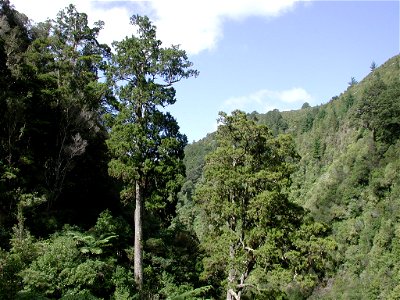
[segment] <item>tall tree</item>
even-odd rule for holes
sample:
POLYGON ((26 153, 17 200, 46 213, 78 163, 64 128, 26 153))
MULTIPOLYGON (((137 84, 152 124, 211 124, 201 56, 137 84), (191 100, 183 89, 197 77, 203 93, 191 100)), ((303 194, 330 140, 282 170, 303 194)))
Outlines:
POLYGON ((57 199, 63 190, 66 177, 73 167, 76 159, 84 153, 91 140, 98 138, 101 133, 99 113, 106 91, 106 83, 99 83, 99 74, 104 66, 105 59, 108 55, 109 46, 98 44, 97 37, 104 23, 100 21, 95 23, 93 27, 89 27, 87 14, 78 12, 74 6, 71 5, 59 12, 56 19, 40 24, 34 29, 37 36, 26 54, 26 59, 33 73, 37 74, 38 86, 40 93, 40 99, 34 112, 38 114, 47 111, 36 125, 41 132, 47 132, 33 138, 36 140, 46 138, 41 141, 47 145, 46 150, 48 155, 43 155, 45 168, 44 176, 49 194, 49 204, 57 199), (52 128, 47 127, 48 123, 52 123, 52 128), (39 128, 45 124, 46 128, 39 128))
POLYGON ((125 201, 134 201, 135 205, 134 220, 135 233, 134 242, 134 276, 139 289, 143 287, 143 243, 142 220, 144 205, 150 210, 163 214, 168 215, 168 209, 174 200, 173 194, 178 192, 179 186, 176 181, 184 175, 183 151, 187 141, 186 136, 181 134, 176 120, 167 112, 160 110, 176 102, 174 84, 184 78, 199 75, 196 70, 191 69, 192 64, 188 59, 186 53, 177 46, 166 48, 161 47, 161 41, 156 39, 156 28, 147 17, 135 15, 131 17, 131 24, 137 26, 137 35, 133 35, 119 42, 114 42, 115 53, 112 57, 108 72, 108 78, 114 88, 117 99, 115 103, 115 113, 109 139, 107 143, 113 158, 109 164, 109 172, 113 177, 121 179, 125 183, 120 197, 125 201))
POLYGON ((372 131, 374 139, 375 141, 376 135, 376 130, 380 125, 383 120, 380 119, 381 116, 378 117, 379 110, 381 105, 380 98, 383 93, 387 90, 387 86, 384 82, 380 77, 379 73, 376 73, 372 79, 371 83, 365 88, 363 92, 361 101, 357 109, 357 114, 360 118, 364 127, 372 131))
POLYGON ((54 20, 32 26, 24 15, 14 10, 8 1, 2 0, 0 6, 0 169, 6 169, 14 174, 13 180, 3 179, 3 186, 7 187, 7 193, 0 193, 8 201, 1 201, 0 212, 15 209, 16 197, 11 197, 9 192, 18 188, 24 193, 36 192, 47 197, 47 209, 35 212, 41 215, 27 220, 47 227, 45 215, 52 209, 52 215, 67 217, 69 222, 79 219, 76 212, 67 214, 76 202, 82 207, 82 198, 86 203, 98 201, 99 197, 93 196, 94 177, 85 175, 89 172, 96 174, 97 179, 107 178, 105 131, 100 122, 103 101, 107 90, 107 85, 98 81, 109 47, 97 43, 97 36, 102 26, 102 22, 96 23, 93 27, 89 26, 86 14, 78 12, 72 5, 61 11, 54 20), (4 205, 10 202, 14 205, 4 205), (95 172, 90 168, 97 168, 95 172))
MULTIPOLYGON (((28 18, 23 14, 15 10, 8 0, 0 0, 0 231, 4 232, 2 226, 8 223, 12 223, 16 221, 14 215, 20 220, 20 210, 16 214, 17 208, 21 207, 22 198, 27 191, 25 183, 27 176, 21 175, 21 168, 25 165, 30 164, 30 159, 31 149, 29 149, 26 136, 26 132, 29 127, 28 114, 32 107, 31 102, 33 85, 31 80, 26 80, 26 65, 24 61, 24 55, 32 40, 28 18)), ((0 245, 4 245, 2 240, 0 235, 0 245)))
POLYGON ((221 112, 219 121, 220 125, 217 132, 217 149, 208 156, 204 170, 204 180, 196 190, 197 201, 203 206, 206 232, 203 233, 200 239, 208 256, 205 260, 205 276, 221 274, 227 300, 240 300, 244 293, 270 288, 273 292, 271 280, 267 279, 268 285, 261 274, 272 272, 282 274, 293 271, 298 262, 291 261, 289 254, 293 257, 302 251, 296 245, 295 232, 302 227, 304 213, 301 208, 288 200, 287 189, 290 183, 290 177, 298 157, 291 140, 287 135, 274 138, 266 126, 258 125, 253 121, 248 119, 245 113, 236 110, 231 116, 221 112))

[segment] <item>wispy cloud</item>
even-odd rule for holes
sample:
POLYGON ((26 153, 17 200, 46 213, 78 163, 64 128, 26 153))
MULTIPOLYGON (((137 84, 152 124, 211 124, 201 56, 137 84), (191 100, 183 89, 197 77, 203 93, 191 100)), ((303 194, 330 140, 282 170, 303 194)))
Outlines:
POLYGON ((273 90, 263 89, 244 96, 232 97, 223 102, 222 110, 231 111, 237 109, 243 110, 249 112, 253 111, 266 112, 274 109, 287 110, 299 108, 304 102, 313 102, 313 98, 305 89, 296 87, 286 90, 279 91, 273 90))
POLYGON ((238 20, 253 16, 275 17, 294 7, 295 3, 301 1, 297 0, 266 1, 254 0, 176 0, 126 1, 105 0, 101 1, 77 0, 39 1, 15 0, 12 2, 18 10, 26 14, 35 21, 42 21, 49 17, 54 18, 58 11, 71 3, 75 4, 79 11, 88 13, 91 22, 102 20, 106 23, 105 27, 100 37, 103 42, 110 43, 115 40, 119 40, 134 33, 134 29, 129 24, 129 17, 133 14, 146 14, 150 16, 158 28, 158 36, 166 45, 179 44, 190 54, 196 54, 202 51, 215 48, 223 35, 223 25, 226 20, 238 20))

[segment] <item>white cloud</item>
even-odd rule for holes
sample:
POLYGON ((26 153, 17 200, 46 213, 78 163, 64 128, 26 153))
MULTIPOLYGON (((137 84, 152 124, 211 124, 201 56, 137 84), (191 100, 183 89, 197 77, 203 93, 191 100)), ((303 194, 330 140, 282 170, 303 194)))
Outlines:
POLYGON ((129 16, 138 13, 150 15, 158 29, 158 36, 166 45, 179 44, 190 54, 194 54, 214 48, 223 35, 223 23, 227 20, 238 20, 253 16, 275 17, 293 7, 298 0, 270 0, 266 1, 254 0, 174 0, 126 1, 104 0, 100 1, 78 0, 37 1, 16 0, 12 2, 20 12, 27 14, 30 18, 36 21, 42 21, 48 18, 54 18, 59 10, 71 3, 75 4, 79 11, 87 13, 91 22, 102 20, 107 24, 100 37, 102 42, 110 43, 115 40, 119 40, 126 36, 130 36, 135 30, 129 24, 129 16))
POLYGON ((35 22, 39 22, 44 21, 49 18, 51 19, 55 19, 58 12, 66 7, 71 3, 74 4, 79 12, 83 12, 88 15, 89 23, 92 26, 94 22, 101 20, 105 22, 105 28, 100 32, 99 39, 102 43, 110 44, 115 40, 122 40, 126 35, 131 35, 134 31, 133 27, 129 24, 129 18, 133 13, 129 11, 128 7, 114 5, 111 7, 107 7, 99 4, 107 2, 105 1, 71 0, 41 1, 13 0, 12 3, 17 10, 25 14, 35 22))
POLYGON ((37 22, 46 20, 48 18, 54 18, 59 10, 67 6, 71 2, 67 0, 51 1, 36 1, 16 0, 12 0, 11 3, 18 11, 27 15, 31 19, 37 22))
POLYGON ((184 49, 193 55, 207 49, 212 49, 216 47, 217 43, 223 36, 223 22, 230 19, 239 20, 251 16, 276 16, 292 7, 297 0, 264 1, 256 0, 197 0, 193 1, 183 0, 155 0, 150 2, 155 14, 156 19, 155 24, 157 25, 160 38, 167 44, 181 44, 184 49))
POLYGON ((311 98, 312 98, 310 94, 307 93, 304 89, 300 88, 293 88, 293 89, 277 92, 277 98, 286 103, 296 103, 303 102, 308 100, 309 102, 311 98))
POLYGON ((275 109, 284 110, 297 109, 305 102, 312 102, 313 98, 305 89, 296 87, 287 90, 279 91, 264 89, 254 92, 248 95, 236 97, 232 97, 224 101, 222 109, 230 111, 237 109, 243 110, 248 112, 255 111, 261 112, 263 113, 275 109))

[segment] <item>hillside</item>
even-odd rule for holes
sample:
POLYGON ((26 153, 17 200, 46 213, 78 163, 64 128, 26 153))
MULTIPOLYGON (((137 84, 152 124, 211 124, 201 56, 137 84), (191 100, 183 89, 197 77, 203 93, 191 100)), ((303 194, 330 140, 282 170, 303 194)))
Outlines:
MULTIPOLYGON (((304 106, 299 110, 283 112, 276 110, 263 114, 252 113, 249 117, 267 125, 274 134, 289 133, 294 137, 298 153, 301 157, 298 169, 292 176, 291 199, 309 210, 314 218, 329 225, 331 229, 331 235, 339 245, 335 254, 336 264, 329 278, 314 291, 311 299, 397 299, 400 295, 400 271, 398 261, 400 254, 400 226, 397 222, 400 218, 400 77, 400 56, 395 56, 378 68, 373 68, 368 76, 358 83, 352 83, 340 96, 335 96, 326 104, 314 107, 304 106)), ((186 204, 190 204, 191 189, 200 178, 205 155, 214 147, 213 133, 202 140, 187 146, 185 160, 188 174, 184 199, 186 204)))
POLYGON ((156 37, 156 28, 147 16, 133 15, 130 22, 137 27, 137 34, 113 43, 114 51, 106 44, 100 44, 97 39, 103 23, 98 21, 91 28, 87 15, 71 5, 43 23, 33 24, 7 0, 0 1, 0 299, 229 299, 398 299, 400 295, 398 258, 400 254, 399 235, 400 175, 400 72, 399 57, 394 57, 379 68, 371 67, 371 74, 359 83, 354 80, 345 92, 324 105, 312 107, 305 103, 303 109, 290 112, 273 111, 263 114, 235 111, 231 115, 220 113, 218 130, 197 143, 187 145, 187 137, 180 132, 178 121, 165 109, 176 102, 175 85, 178 81, 199 75, 184 51, 175 46, 164 48, 156 37))

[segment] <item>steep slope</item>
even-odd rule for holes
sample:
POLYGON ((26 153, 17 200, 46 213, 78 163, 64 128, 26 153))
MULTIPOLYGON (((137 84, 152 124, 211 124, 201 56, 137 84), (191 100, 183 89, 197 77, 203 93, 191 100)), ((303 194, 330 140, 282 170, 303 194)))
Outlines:
POLYGON ((374 70, 360 83, 349 87, 346 92, 331 100, 328 104, 295 112, 281 113, 295 137, 299 152, 302 157, 299 170, 293 178, 292 197, 311 211, 315 218, 331 224, 333 230, 332 234, 340 246, 337 253, 338 263, 336 273, 325 288, 315 292, 315 298, 334 299, 356 299, 397 298, 400 294, 398 259, 400 251, 398 240, 400 233, 399 219, 400 193, 400 142, 399 138, 400 114, 400 63, 398 56, 391 59, 379 68, 374 70))
MULTIPOLYGON (((301 159, 298 171, 294 174, 291 195, 292 199, 309 210, 315 219, 329 224, 332 229, 332 235, 338 243, 336 268, 323 286, 314 291, 312 299, 373 299, 377 298, 394 299, 400 296, 400 270, 398 262, 400 255, 400 226, 398 222, 400 215, 400 56, 395 56, 378 68, 371 70, 370 74, 359 83, 352 84, 341 95, 333 97, 327 104, 315 107, 304 105, 302 110, 282 112, 276 110, 263 114, 250 114, 249 118, 257 118, 260 123, 267 124, 274 134, 290 133, 294 136, 301 159)), ((186 185, 185 196, 190 195, 190 190, 200 177, 204 157, 212 147, 212 134, 206 138, 186 148, 187 173, 190 184, 186 185)), ((189 197, 183 197, 183 209, 189 197)), ((188 216, 188 209, 184 215, 188 216)))

